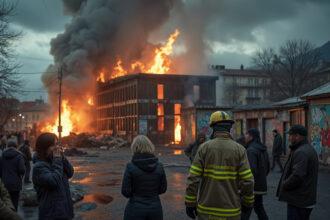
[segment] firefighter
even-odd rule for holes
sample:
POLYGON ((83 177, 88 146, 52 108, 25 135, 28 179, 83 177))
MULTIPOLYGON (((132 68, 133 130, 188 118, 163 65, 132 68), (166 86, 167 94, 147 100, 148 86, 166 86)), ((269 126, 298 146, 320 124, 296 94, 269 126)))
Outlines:
POLYGON ((241 209, 252 207, 254 202, 254 196, 253 192, 254 184, 253 175, 250 168, 245 148, 233 140, 230 134, 230 131, 234 122, 226 112, 218 111, 212 114, 210 118, 210 126, 213 130, 212 139, 204 143, 199 149, 191 165, 187 182, 187 186, 185 198, 186 212, 189 217, 195 219, 196 217, 200 220, 212 219, 217 220, 239 220, 241 217, 241 209))

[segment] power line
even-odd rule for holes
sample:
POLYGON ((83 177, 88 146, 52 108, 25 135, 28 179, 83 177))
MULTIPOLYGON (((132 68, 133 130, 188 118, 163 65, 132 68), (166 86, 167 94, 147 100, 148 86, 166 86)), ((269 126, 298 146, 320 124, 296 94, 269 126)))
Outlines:
POLYGON ((56 72, 13 72, 13 74, 22 75, 38 75, 46 73, 50 73, 53 74, 54 73, 55 75, 56 72))
POLYGON ((46 61, 53 62, 53 60, 45 58, 35 57, 28 56, 22 55, 16 55, 19 57, 23 59, 33 60, 38 61, 46 61))

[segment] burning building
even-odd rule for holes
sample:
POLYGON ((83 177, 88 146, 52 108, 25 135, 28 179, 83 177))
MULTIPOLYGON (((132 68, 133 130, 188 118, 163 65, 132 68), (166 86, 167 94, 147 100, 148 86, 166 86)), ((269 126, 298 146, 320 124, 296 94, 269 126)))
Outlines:
POLYGON ((101 132, 120 136, 131 140, 135 135, 140 134, 147 135, 156 144, 169 144, 173 143, 178 144, 182 143, 181 132, 182 134, 182 116, 182 108, 194 105, 215 106, 216 98, 215 83, 218 77, 212 76, 182 75, 172 74, 148 74, 140 73, 138 74, 133 74, 113 79, 107 82, 98 84, 96 99, 97 111, 97 129, 101 132))

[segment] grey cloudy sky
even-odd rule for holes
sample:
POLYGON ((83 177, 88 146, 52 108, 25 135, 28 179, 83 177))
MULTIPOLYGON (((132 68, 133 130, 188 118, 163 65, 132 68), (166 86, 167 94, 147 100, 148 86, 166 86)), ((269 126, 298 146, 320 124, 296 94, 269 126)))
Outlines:
MULTIPOLYGON (((238 68, 241 63, 247 66, 250 64, 250 58, 257 49, 271 46, 276 48, 287 39, 305 39, 309 40, 318 46, 320 46, 330 40, 330 0, 248 0, 203 0, 203 4, 198 5, 199 0, 186 0, 184 4, 189 4, 187 7, 197 6, 196 13, 206 14, 204 39, 209 46, 208 57, 209 63, 216 64, 223 64, 229 67, 238 68)), ((17 5, 16 15, 12 19, 12 25, 14 29, 22 30, 24 35, 16 44, 16 52, 18 56, 18 60, 22 65, 20 72, 33 73, 41 73, 33 75, 26 75, 22 78, 26 81, 24 89, 29 91, 42 90, 43 88, 40 78, 41 74, 52 61, 52 58, 49 54, 50 46, 49 41, 59 33, 63 32, 65 24, 70 21, 70 17, 63 14, 62 0, 17 0, 17 5)), ((46 94, 42 92, 28 92, 23 99, 30 99, 37 98, 41 96, 46 97, 46 94)), ((170 18, 169 23, 174 21, 170 18)), ((81 0, 71 0, 72 2, 81 0)))

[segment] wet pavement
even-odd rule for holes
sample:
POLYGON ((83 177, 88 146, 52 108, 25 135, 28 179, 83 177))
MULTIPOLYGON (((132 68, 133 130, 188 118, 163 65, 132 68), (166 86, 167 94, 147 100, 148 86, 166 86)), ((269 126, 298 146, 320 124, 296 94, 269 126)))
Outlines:
MULTIPOLYGON (((122 218, 127 201, 120 193, 122 176, 127 162, 131 159, 131 154, 128 148, 122 149, 112 149, 108 151, 96 150, 88 150, 90 155, 97 155, 97 157, 70 157, 69 159, 75 167, 75 174, 72 180, 73 183, 82 185, 86 189, 86 194, 83 200, 75 204, 75 219, 80 220, 118 220, 122 218)), ((157 153, 160 160, 164 165, 167 176, 168 184, 168 191, 161 197, 164 215, 164 220, 169 219, 174 220, 178 219, 183 220, 188 219, 185 214, 184 197, 185 188, 187 173, 189 166, 189 161, 184 155, 172 148, 158 148, 157 153)), ((312 214, 311 219, 324 220, 329 219, 330 213, 330 189, 329 185, 330 181, 330 174, 327 169, 320 172, 318 188, 319 186, 318 203, 312 214)), ((286 219, 286 205, 278 201, 275 197, 276 186, 280 177, 280 173, 274 172, 269 175, 269 194, 265 196, 264 200, 266 210, 269 214, 270 219, 286 219)), ((37 212, 35 208, 20 208, 20 213, 27 220, 37 219, 37 212)), ((251 219, 257 219, 254 213, 251 219)))

